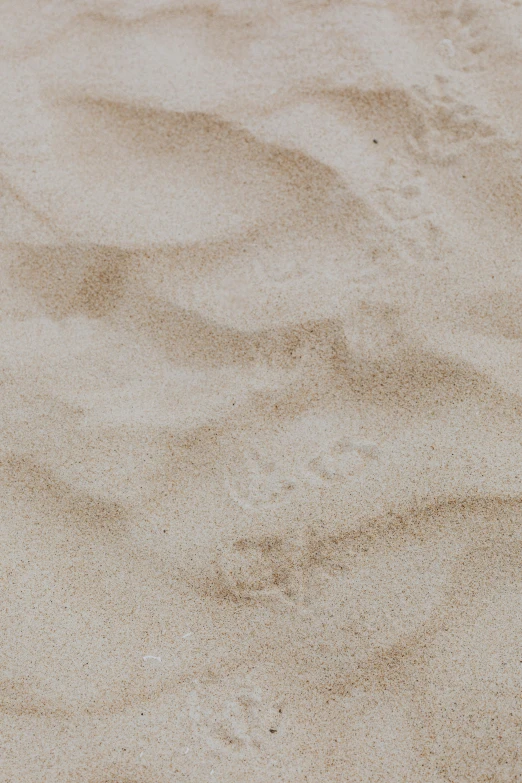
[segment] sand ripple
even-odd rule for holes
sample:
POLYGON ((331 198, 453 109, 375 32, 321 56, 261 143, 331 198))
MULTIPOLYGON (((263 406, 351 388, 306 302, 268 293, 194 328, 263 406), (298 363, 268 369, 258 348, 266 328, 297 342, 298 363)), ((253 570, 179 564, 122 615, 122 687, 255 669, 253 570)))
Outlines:
POLYGON ((522 666, 522 424, 522 315, 520 104, 522 4, 505 0, 385 2, 146 0, 7 0, 1 9, 0 290, 0 482, 2 488, 0 666, 1 779, 8 782, 167 783, 178 781, 413 783, 514 783, 521 780, 522 666))

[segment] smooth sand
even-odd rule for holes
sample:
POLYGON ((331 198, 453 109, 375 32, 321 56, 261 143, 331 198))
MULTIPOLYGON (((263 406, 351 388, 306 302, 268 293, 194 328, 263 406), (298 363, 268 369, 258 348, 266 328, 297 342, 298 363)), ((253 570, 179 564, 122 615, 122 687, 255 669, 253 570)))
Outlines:
POLYGON ((1 426, 0 781, 7 783, 513 783, 522 780, 522 97, 522 3, 508 0, 371 0, 360 2, 287 0, 4 0, 0 8, 1 426))

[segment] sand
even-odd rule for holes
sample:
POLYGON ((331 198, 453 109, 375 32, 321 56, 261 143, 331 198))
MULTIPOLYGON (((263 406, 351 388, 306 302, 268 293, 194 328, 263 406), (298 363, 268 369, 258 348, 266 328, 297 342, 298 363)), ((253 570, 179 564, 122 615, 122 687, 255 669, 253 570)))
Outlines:
POLYGON ((0 781, 7 783, 511 783, 522 780, 522 100, 522 3, 515 0, 66 0, 4 0, 0 10, 0 226, 0 486, 0 781))

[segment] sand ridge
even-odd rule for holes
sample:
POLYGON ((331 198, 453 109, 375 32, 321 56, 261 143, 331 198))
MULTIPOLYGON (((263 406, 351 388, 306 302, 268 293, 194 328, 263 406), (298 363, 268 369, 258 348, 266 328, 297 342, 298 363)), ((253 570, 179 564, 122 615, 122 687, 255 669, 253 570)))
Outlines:
POLYGON ((520 747, 522 662, 522 516, 520 152, 522 3, 515 0, 216 0, 7 0, 1 8, 0 219, 0 462, 1 510, 0 780, 10 783, 160 783, 214 781, 264 783, 513 783, 522 779, 520 747))

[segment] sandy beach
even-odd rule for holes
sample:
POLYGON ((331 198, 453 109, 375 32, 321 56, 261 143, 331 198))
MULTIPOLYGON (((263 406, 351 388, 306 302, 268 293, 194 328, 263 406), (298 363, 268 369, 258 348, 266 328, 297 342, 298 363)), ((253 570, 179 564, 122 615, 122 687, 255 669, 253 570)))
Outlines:
POLYGON ((520 783, 522 777, 522 2, 512 0, 4 0, 0 9, 0 488, 0 781, 4 783, 520 783))

